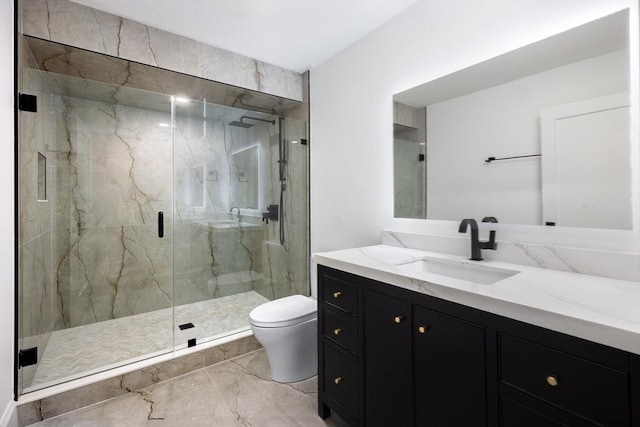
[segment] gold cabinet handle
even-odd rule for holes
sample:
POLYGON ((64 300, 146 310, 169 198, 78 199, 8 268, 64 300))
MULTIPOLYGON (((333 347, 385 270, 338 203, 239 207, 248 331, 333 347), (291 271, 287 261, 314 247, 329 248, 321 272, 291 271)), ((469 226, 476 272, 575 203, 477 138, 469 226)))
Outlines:
POLYGON ((333 293, 333 296, 334 298, 338 298, 343 294, 339 291, 337 291, 333 293))
POLYGON ((337 385, 341 383, 343 380, 343 378, 339 376, 334 379, 334 383, 337 385))
POLYGON ((404 317, 402 316, 395 316, 394 318, 394 322, 398 324, 403 320, 404 320, 404 317))
POLYGON ((553 387, 555 387, 559 385, 559 383, 558 379, 556 375, 548 375, 546 379, 547 384, 553 387))
POLYGON ((342 331, 342 329, 340 328, 336 328, 335 330, 334 328, 333 334, 335 335, 339 335, 342 331))
POLYGON ((423 334, 430 330, 432 328, 429 326, 422 326, 422 325, 418 327, 418 332, 421 334, 423 334))

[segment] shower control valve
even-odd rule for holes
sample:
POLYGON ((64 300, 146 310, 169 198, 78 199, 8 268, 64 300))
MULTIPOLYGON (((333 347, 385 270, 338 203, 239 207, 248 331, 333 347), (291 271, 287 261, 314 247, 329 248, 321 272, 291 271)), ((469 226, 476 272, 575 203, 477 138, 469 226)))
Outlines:
POLYGON ((269 205, 267 208, 267 212, 263 212, 262 215, 262 220, 268 224, 269 220, 273 220, 277 221, 279 218, 279 206, 277 205, 269 205))

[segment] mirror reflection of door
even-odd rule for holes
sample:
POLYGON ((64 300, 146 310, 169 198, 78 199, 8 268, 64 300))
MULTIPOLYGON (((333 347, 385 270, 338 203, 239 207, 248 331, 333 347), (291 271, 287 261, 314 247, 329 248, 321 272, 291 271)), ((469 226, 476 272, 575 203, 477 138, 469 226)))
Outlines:
POLYGON ((260 159, 260 146, 254 145, 235 152, 230 157, 231 185, 231 206, 247 209, 258 209, 260 205, 259 195, 260 187, 259 177, 260 173, 259 169, 260 159))
POLYGON ((546 110, 541 113, 541 125, 543 216, 545 222, 552 222, 560 226, 567 225, 579 227, 621 229, 632 229, 631 206, 631 180, 629 164, 630 153, 629 116, 629 97, 623 93, 566 105, 546 110))

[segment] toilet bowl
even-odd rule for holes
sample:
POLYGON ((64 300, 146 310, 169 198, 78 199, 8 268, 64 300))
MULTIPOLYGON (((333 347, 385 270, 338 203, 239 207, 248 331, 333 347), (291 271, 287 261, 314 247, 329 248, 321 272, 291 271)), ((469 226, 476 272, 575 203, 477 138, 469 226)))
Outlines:
POLYGON ((271 377, 274 381, 287 383, 301 381, 317 374, 317 299, 300 295, 294 295, 265 303, 252 310, 249 315, 250 325, 254 335, 264 348, 271 370, 271 377))

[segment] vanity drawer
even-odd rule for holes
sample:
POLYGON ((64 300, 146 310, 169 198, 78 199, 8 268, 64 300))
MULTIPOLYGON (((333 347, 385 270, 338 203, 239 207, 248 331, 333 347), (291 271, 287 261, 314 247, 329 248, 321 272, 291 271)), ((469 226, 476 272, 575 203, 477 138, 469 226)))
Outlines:
POLYGON ((629 426, 630 410, 628 395, 629 384, 627 374, 583 359, 507 335, 500 334, 500 367, 501 383, 513 387, 557 406, 569 412, 608 426, 629 426))
POLYGON ((324 368, 323 379, 324 391, 350 415, 357 420, 358 410, 358 376, 357 363, 331 347, 330 345, 323 344, 324 358, 324 368))
POLYGON ((348 283, 329 274, 324 274, 323 279, 323 300, 328 303, 341 309, 357 317, 358 288, 352 284, 348 283))
POLYGON ((357 356, 357 324, 347 320, 340 316, 333 313, 326 308, 323 313, 323 328, 324 336, 335 342, 347 350, 357 356))

